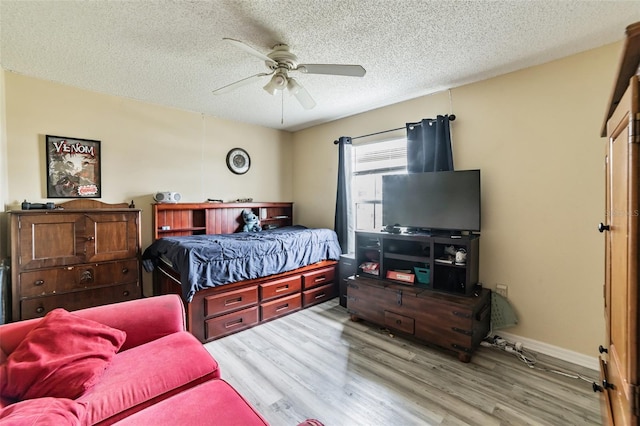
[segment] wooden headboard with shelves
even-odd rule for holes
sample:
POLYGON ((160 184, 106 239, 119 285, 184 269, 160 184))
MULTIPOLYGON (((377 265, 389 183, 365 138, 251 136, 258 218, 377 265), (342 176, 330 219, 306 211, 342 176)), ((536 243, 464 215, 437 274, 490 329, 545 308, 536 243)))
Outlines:
POLYGON ((293 202, 262 202, 240 203, 209 203, 153 203, 153 220, 154 240, 164 237, 175 236, 183 236, 213 234, 227 234, 241 231, 244 225, 241 212, 245 209, 250 209, 259 217, 262 226, 271 226, 276 227, 289 226, 293 225, 293 202))

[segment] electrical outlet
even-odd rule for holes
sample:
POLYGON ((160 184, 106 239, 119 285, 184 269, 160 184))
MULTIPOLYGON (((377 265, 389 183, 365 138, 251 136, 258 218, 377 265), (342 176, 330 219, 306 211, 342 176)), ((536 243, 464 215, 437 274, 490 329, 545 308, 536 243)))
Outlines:
POLYGON ((508 285, 498 284, 496 286, 496 293, 506 298, 508 297, 508 285))

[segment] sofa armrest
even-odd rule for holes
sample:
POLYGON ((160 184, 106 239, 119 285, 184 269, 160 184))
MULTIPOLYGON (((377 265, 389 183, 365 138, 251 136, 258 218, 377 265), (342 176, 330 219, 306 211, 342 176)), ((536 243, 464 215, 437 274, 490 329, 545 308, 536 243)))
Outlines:
MULTIPOLYGON (((74 314, 124 331, 128 334, 121 350, 125 350, 148 342, 173 333, 185 330, 185 314, 183 302, 178 295, 171 294, 88 308, 72 312, 74 314)), ((40 322, 40 318, 0 325, 0 349, 6 354, 10 354, 24 338, 31 329, 40 322)))
POLYGON ((185 311, 182 301, 178 295, 172 294, 134 300, 75 311, 76 315, 99 322, 108 326, 122 330, 128 334, 121 350, 125 350, 157 339, 173 333, 186 330, 185 323, 185 311))

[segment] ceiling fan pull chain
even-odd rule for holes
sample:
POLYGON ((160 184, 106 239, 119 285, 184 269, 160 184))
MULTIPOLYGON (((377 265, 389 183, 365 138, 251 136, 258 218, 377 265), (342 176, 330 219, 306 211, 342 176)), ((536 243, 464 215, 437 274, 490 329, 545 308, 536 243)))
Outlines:
POLYGON ((281 125, 285 124, 284 123, 284 118, 283 120, 284 112, 284 90, 282 90, 281 93, 281 125))

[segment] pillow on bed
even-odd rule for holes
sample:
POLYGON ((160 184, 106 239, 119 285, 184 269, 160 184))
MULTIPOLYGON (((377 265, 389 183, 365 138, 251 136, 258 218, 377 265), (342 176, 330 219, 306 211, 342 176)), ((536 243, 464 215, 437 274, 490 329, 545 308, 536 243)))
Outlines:
POLYGON ((0 388, 3 396, 20 400, 44 397, 53 397, 74 399, 81 395, 97 382, 115 354, 125 341, 126 333, 91 320, 85 319, 72 314, 63 309, 55 309, 47 314, 26 336, 16 349, 0 367, 0 388))
POLYGON ((82 425, 81 420, 84 414, 86 406, 81 403, 69 399, 61 398, 38 398, 23 401, 10 405, 0 411, 0 426, 25 426, 76 425, 82 425))

